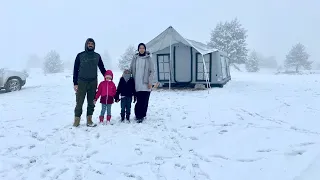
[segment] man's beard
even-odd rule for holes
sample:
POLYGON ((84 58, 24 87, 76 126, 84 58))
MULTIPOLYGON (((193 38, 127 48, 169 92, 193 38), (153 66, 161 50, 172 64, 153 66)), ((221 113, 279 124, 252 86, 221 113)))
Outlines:
POLYGON ((87 51, 93 51, 94 47, 90 46, 86 48, 89 50, 87 51))

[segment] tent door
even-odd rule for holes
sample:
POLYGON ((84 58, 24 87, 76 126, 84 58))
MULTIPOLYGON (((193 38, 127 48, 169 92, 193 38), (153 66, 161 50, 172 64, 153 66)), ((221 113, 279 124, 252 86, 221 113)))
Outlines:
POLYGON ((175 46, 173 50, 174 76, 174 81, 177 83, 187 83, 192 82, 192 48, 187 46, 181 45, 179 46, 175 46))
POLYGON ((169 82, 170 76, 170 54, 158 54, 157 57, 157 65, 158 81, 161 82, 169 82))

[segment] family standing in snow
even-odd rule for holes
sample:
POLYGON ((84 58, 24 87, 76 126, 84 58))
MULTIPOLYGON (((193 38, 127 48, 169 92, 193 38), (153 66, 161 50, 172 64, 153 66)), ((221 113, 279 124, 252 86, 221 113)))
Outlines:
POLYGON ((87 96, 87 127, 93 127, 98 126, 93 122, 92 117, 97 100, 100 98, 100 102, 102 106, 101 112, 99 118, 100 122, 103 123, 106 111, 107 112, 106 121, 110 122, 112 115, 111 107, 113 103, 121 101, 121 120, 123 123, 125 119, 130 121, 131 108, 132 98, 136 104, 134 110, 137 122, 141 124, 146 117, 154 74, 154 65, 151 59, 150 54, 146 49, 145 44, 141 43, 138 46, 138 53, 133 58, 129 69, 125 70, 119 82, 118 87, 116 87, 113 81, 113 72, 110 70, 106 70, 102 61, 100 54, 95 52, 95 41, 90 37, 85 44, 85 50, 77 55, 75 61, 74 66, 73 77, 74 89, 76 93, 76 106, 74 111, 75 115, 73 126, 78 127, 79 126, 82 113, 82 109, 85 98, 87 96), (100 70, 105 79, 98 85, 98 66, 100 70))

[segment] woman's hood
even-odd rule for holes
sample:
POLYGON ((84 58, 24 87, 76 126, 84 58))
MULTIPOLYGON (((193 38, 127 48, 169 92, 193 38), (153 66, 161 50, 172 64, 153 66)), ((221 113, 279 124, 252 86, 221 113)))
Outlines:
POLYGON ((134 55, 144 58, 146 58, 150 57, 150 52, 148 51, 146 51, 146 55, 144 56, 139 56, 139 52, 134 55))

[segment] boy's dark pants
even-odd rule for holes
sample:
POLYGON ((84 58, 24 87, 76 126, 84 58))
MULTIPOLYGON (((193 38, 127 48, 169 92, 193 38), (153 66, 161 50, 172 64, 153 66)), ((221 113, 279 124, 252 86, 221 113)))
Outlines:
POLYGON ((75 117, 81 117, 82 113, 82 109, 85 98, 87 95, 87 116, 89 116, 93 115, 94 110, 95 106, 94 103, 94 99, 97 87, 97 80, 89 81, 83 81, 79 80, 78 83, 78 89, 76 93, 76 106, 74 111, 75 113, 75 117))
POLYGON ((130 116, 131 110, 132 96, 128 97, 123 97, 121 100, 121 117, 124 117, 126 115, 127 117, 130 116))
POLYGON ((137 100, 135 107, 135 114, 137 119, 141 119, 145 118, 147 113, 149 100, 150 94, 152 92, 148 91, 138 91, 140 92, 136 92, 136 96, 137 100))

